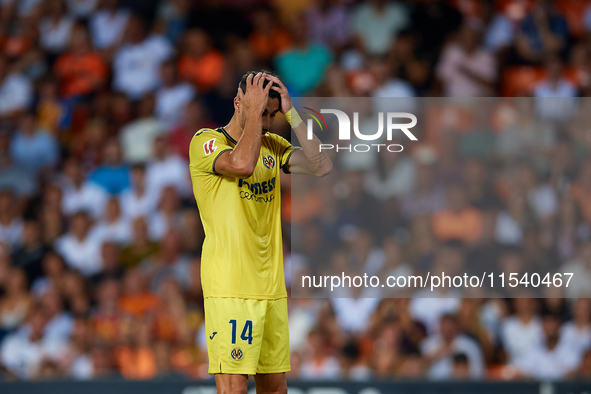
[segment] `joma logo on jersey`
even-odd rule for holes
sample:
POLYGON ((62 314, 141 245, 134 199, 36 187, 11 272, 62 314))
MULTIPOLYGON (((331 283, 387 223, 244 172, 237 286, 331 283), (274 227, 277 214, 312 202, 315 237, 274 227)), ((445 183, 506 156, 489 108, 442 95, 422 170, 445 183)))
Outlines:
POLYGON ((273 157, 271 155, 267 154, 262 156, 262 160, 265 167, 269 169, 273 169, 275 165, 275 161, 273 157))
POLYGON ((207 155, 209 155, 216 151, 217 147, 215 144, 215 142, 216 138, 209 140, 203 144, 204 152, 207 155))

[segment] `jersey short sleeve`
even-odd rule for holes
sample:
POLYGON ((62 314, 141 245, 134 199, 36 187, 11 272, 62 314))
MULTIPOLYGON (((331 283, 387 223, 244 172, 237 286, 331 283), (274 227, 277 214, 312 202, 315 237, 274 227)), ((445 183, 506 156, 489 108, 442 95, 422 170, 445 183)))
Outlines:
POLYGON ((269 133, 269 135, 273 140, 273 141, 278 159, 279 159, 280 167, 285 173, 289 173, 285 167, 294 151, 302 148, 298 147, 295 147, 288 141, 284 138, 276 134, 269 133))
POLYGON ((221 154, 234 148, 228 142, 224 134, 212 129, 200 129, 194 136, 191 141, 189 150, 190 158, 190 165, 192 169, 199 172, 212 173, 218 175, 215 171, 215 163, 221 154))

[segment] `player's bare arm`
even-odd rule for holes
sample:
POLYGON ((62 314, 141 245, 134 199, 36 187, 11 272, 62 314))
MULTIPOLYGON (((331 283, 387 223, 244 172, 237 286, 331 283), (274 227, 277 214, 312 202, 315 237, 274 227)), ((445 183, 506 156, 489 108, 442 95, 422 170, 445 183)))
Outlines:
POLYGON ((255 168, 260 153, 262 133, 262 115, 266 108, 269 94, 272 84, 268 83, 266 87, 262 87, 266 77, 262 72, 255 75, 248 75, 247 82, 246 94, 240 87, 234 101, 236 113, 226 128, 230 134, 240 136, 234 149, 223 153, 219 156, 215 164, 215 171, 220 174, 240 178, 247 178, 251 176, 255 168))
MULTIPOLYGON (((332 162, 325 151, 320 150, 321 142, 315 134, 311 140, 306 139, 307 129, 303 121, 293 127, 293 129, 302 148, 294 151, 289 160, 285 165, 286 171, 297 174, 303 174, 321 177, 330 173, 332 169, 332 162)), ((293 108, 292 103, 287 89, 278 77, 267 75, 265 77, 274 83, 272 89, 279 93, 281 98, 280 112, 285 114, 293 108)))

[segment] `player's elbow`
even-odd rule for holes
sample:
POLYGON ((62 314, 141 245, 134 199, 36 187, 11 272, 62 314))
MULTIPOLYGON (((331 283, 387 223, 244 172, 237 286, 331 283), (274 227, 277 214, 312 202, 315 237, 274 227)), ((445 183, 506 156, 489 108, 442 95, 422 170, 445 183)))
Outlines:
POLYGON ((241 164, 235 165, 234 172, 239 178, 244 178, 242 179, 249 178, 254 173, 255 165, 253 165, 249 163, 245 163, 241 164))
POLYGON ((331 172, 333 168, 333 164, 331 160, 324 160, 326 161, 322 163, 322 165, 318 167, 314 174, 317 177, 323 177, 331 173, 331 172))

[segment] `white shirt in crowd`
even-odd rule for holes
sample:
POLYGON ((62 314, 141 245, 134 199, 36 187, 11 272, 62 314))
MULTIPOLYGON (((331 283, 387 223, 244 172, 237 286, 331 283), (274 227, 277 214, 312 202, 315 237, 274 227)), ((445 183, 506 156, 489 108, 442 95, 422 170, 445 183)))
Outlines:
POLYGON ((409 19, 407 8, 399 3, 386 3, 384 12, 380 13, 377 12, 374 5, 366 3, 359 5, 352 15, 352 31, 359 36, 368 52, 372 54, 383 54, 389 49, 390 43, 394 41, 398 33, 408 25, 409 19))
POLYGON ((369 325, 371 315, 373 314, 381 300, 380 298, 332 298, 331 301, 339 326, 344 330, 348 332, 363 332, 369 325))
POLYGON ((149 92, 154 90, 159 86, 160 82, 159 72, 161 63, 174 54, 174 49, 167 39, 159 35, 152 35, 140 43, 134 44, 130 43, 123 46, 117 53, 113 61, 114 76, 113 85, 114 89, 124 93, 133 99, 139 99, 149 92))
POLYGON ((503 346, 509 357, 509 364, 519 365, 521 361, 531 350, 540 346, 544 340, 544 336, 540 319, 536 317, 525 323, 516 316, 512 316, 505 319, 501 324, 501 331, 500 335, 503 346))
POLYGON ((8 243, 14 247, 20 245, 22 241, 23 229, 23 222, 21 218, 14 218, 8 225, 4 225, 0 224, 0 241, 8 243))
POLYGON ((70 233, 65 234, 56 240, 55 245, 57 251, 62 255, 69 266, 80 271, 82 275, 88 277, 100 272, 102 267, 101 260, 101 240, 90 230, 88 235, 81 241, 75 237, 70 233))
POLYGON ((543 81, 535 88, 534 93, 537 113, 542 119, 562 120, 571 118, 576 111, 577 105, 577 92, 573 85, 565 79, 561 79, 557 84, 553 86, 547 81, 543 81))
POLYGON ((163 133, 163 127, 160 121, 153 117, 134 120, 121 129, 120 138, 124 160, 130 163, 147 162, 153 154, 153 142, 155 138, 163 133))
POLYGON ((43 360, 46 359, 57 361, 66 353, 68 347, 66 342, 54 337, 50 337, 46 335, 39 341, 32 342, 28 334, 19 331, 8 336, 2 341, 2 345, 0 351, 0 357, 3 365, 22 379, 31 379, 35 377, 40 366, 43 360))
POLYGON ((555 215, 558 209, 558 199, 554 190, 550 185, 544 184, 528 192, 527 198, 530 205, 538 217, 542 219, 555 215))
POLYGON ((93 237, 98 238, 101 245, 106 242, 113 242, 121 244, 128 244, 131 240, 131 222, 126 218, 122 217, 117 221, 110 223, 103 220, 96 224, 93 230, 93 237))
POLYGON ((497 214, 497 219, 495 225, 495 238, 499 243, 504 244, 520 244, 523 234, 520 224, 506 211, 502 211, 497 214))
POLYGON ((146 192, 142 196, 138 196, 133 188, 129 188, 122 192, 120 196, 120 203, 122 215, 127 218, 132 220, 140 216, 148 217, 155 213, 158 202, 155 195, 146 192))
POLYGON ((31 103, 33 93, 32 86, 28 78, 18 73, 11 73, 5 77, 0 86, 0 115, 6 115, 14 111, 25 109, 31 103))
MULTIPOLYGON (((482 353, 476 341, 465 335, 459 335, 453 339, 452 346, 455 354, 461 353, 467 356, 471 378, 481 378, 484 373, 484 362, 482 353)), ((429 369, 428 374, 430 378, 437 379, 448 379, 453 377, 453 354, 448 357, 441 358, 433 363, 429 369)), ((423 354, 428 355, 434 354, 444 346, 444 341, 442 337, 438 335, 434 335, 425 339, 421 346, 423 354)))
POLYGON ((576 324, 572 321, 564 324, 561 329, 560 340, 560 346, 565 346, 575 353, 582 355, 586 350, 591 349, 591 325, 589 324, 579 329, 576 324))
POLYGON ((127 23, 129 16, 129 11, 124 9, 119 9, 114 14, 107 10, 102 10, 95 13, 90 22, 90 29, 94 46, 98 49, 103 49, 108 48, 120 41, 127 23))
POLYGON ((89 212, 95 219, 102 216, 108 199, 108 193, 100 186, 90 181, 85 181, 79 189, 77 189, 73 186, 67 186, 63 188, 62 207, 63 212, 67 215, 70 215, 82 210, 89 212))
POLYGON ((174 186, 180 196, 188 196, 192 191, 188 164, 186 160, 176 154, 172 154, 162 161, 153 161, 148 164, 146 172, 146 184, 148 192, 159 200, 163 189, 167 186, 174 186))
POLYGON ((493 95, 491 88, 475 81, 464 73, 461 69, 462 67, 467 69, 471 72, 493 83, 496 77, 496 62, 494 57, 486 50, 481 48, 472 54, 468 54, 457 44, 450 44, 444 49, 436 71, 437 75, 442 81, 444 88, 444 95, 450 97, 476 97, 489 96, 493 95))
POLYGON ((409 306, 409 311, 412 317, 425 325, 429 333, 435 333, 439 332, 440 318, 446 314, 454 314, 458 309, 460 305, 460 299, 455 297, 458 294, 434 294, 438 291, 433 292, 428 291, 424 292, 417 292, 417 298, 411 299, 409 306), (422 298, 427 296, 430 295, 438 295, 442 298, 422 298))
POLYGON ((190 83, 180 83, 172 87, 167 88, 162 87, 156 94, 156 99, 155 112, 165 131, 170 131, 171 128, 182 120, 186 104, 192 100, 196 93, 196 91, 190 83))
POLYGON ((319 364, 314 360, 309 360, 304 362, 301 367, 301 371, 300 375, 302 379, 337 379, 340 375, 340 366, 337 359, 331 356, 332 357, 327 357, 319 364))
POLYGON ((574 352, 568 347, 559 343, 554 349, 550 350, 543 344, 539 344, 530 349, 516 365, 525 375, 537 379, 562 379, 570 372, 576 369, 580 360, 580 353, 574 352))
POLYGON ((56 24, 52 18, 48 17, 42 19, 39 26, 40 34, 40 43, 42 48, 49 52, 56 53, 63 52, 69 43, 72 28, 74 24, 74 20, 68 17, 64 16, 56 24))

